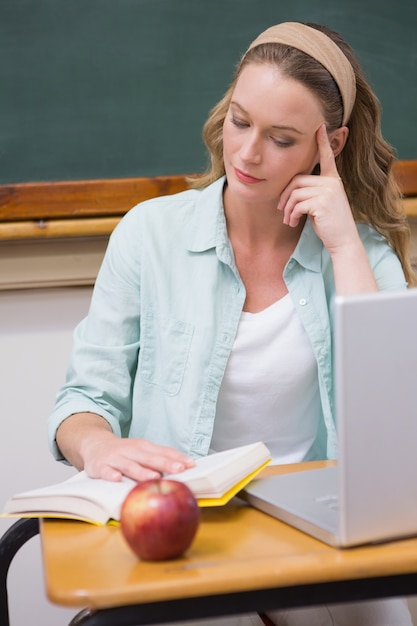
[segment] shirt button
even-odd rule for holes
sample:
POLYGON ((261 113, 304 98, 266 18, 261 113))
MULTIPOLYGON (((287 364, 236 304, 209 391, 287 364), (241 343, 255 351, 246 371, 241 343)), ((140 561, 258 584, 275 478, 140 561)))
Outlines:
POLYGON ((305 306, 307 304, 307 300, 304 298, 303 298, 299 300, 299 304, 302 306, 305 306))

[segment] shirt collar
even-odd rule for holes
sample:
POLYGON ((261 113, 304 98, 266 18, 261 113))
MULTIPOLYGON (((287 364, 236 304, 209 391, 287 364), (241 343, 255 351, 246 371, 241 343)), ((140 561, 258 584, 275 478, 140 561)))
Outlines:
POLYGON ((323 246, 322 242, 316 234, 308 217, 296 247, 291 257, 302 266, 312 271, 319 272, 321 271, 323 246))
POLYGON ((223 190, 225 178, 224 176, 213 183, 201 191, 195 205, 195 211, 192 220, 190 221, 187 239, 188 245, 188 249, 193 252, 202 252, 228 243, 227 231, 223 206, 223 190))
MULTIPOLYGON (((230 248, 227 233, 223 204, 223 191, 225 180, 224 176, 201 191, 196 203, 194 216, 190 223, 187 241, 189 250, 193 252, 202 252, 214 248, 230 248)), ((291 258, 307 269, 317 272, 321 271, 323 244, 314 231, 311 221, 307 219, 299 240, 291 258)))

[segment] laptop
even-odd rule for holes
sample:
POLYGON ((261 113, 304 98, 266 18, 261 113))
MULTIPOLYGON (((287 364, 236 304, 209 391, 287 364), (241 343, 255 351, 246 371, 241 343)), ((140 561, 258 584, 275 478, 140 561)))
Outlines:
POLYGON ((408 290, 335 297, 334 305, 335 402, 338 437, 338 460, 335 466, 253 480, 241 494, 251 505, 333 546, 346 547, 390 540, 417 534, 417 288, 408 290))

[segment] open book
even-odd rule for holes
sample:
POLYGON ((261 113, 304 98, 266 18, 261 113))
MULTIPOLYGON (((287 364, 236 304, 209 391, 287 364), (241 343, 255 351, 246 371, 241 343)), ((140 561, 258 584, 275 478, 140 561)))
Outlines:
MULTIPOLYGON (((9 499, 4 508, 3 516, 12 517, 46 517, 78 519, 98 524, 104 524, 112 520, 119 521, 122 503, 130 490, 135 486, 136 482, 125 477, 119 482, 112 482, 101 479, 91 479, 84 472, 80 472, 64 482, 18 494, 9 499)), ((177 474, 166 475, 163 477, 186 483, 197 499, 200 506, 212 506, 223 505, 241 490, 271 459, 270 450, 261 442, 211 454, 196 460, 195 466, 177 474)))

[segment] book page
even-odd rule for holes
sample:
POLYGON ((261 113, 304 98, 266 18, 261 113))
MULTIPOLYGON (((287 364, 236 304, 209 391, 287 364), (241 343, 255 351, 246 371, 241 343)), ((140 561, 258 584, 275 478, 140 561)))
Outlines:
POLYGON ((100 479, 89 478, 83 470, 66 481, 56 484, 22 493, 16 495, 6 504, 5 513, 31 511, 63 513, 69 513, 83 517, 89 517, 89 512, 101 509, 106 520, 110 518, 119 519, 121 505, 128 492, 135 486, 136 482, 125 477, 119 482, 113 482, 100 479), (93 507, 87 506, 93 502, 93 507))
MULTIPOLYGON (((73 516, 93 522, 104 523, 110 519, 119 520, 121 507, 126 496, 137 483, 124 476, 120 482, 89 478, 83 470, 64 482, 14 495, 6 504, 4 511, 6 515, 20 515, 44 517, 73 516)), ((196 460, 196 466, 176 474, 166 474, 164 478, 186 483, 198 501, 202 503, 204 499, 209 499, 202 506, 212 504, 214 498, 222 498, 227 491, 228 495, 218 502, 224 504, 242 485, 242 481, 270 460, 271 456, 267 447, 261 441, 257 443, 211 454, 196 460)))
POLYGON ((177 474, 166 475, 163 477, 186 483, 197 498, 211 498, 220 497, 234 485, 271 458, 268 448, 261 441, 236 448, 218 452, 197 459, 195 466, 177 474))

